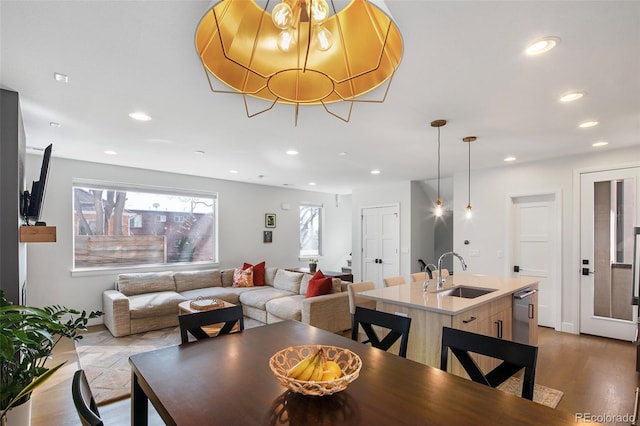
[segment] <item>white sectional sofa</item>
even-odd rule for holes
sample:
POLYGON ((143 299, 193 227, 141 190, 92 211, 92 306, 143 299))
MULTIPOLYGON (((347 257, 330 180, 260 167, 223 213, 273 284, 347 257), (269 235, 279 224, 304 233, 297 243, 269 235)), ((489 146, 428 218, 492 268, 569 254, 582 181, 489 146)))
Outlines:
POLYGON ((264 323, 272 323, 284 320, 295 320, 333 332, 345 331, 351 327, 347 287, 348 283, 334 278, 332 284, 332 293, 306 298, 307 288, 311 275, 268 266, 265 270, 265 286, 233 287, 233 279, 234 269, 219 269, 179 272, 157 272, 122 274, 117 277, 115 289, 103 291, 103 308, 105 325, 115 337, 123 336, 178 325, 178 304, 183 301, 195 299, 200 296, 218 298, 234 304, 242 304, 244 315, 264 323))

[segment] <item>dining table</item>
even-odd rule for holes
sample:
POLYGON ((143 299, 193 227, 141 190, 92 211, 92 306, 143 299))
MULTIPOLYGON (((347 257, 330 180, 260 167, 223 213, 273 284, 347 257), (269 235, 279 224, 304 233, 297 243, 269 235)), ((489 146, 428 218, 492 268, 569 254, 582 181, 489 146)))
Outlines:
POLYGON ((132 386, 131 417, 133 425, 147 425, 149 400, 167 425, 436 425, 575 425, 575 415, 545 406, 402 357, 318 328, 295 321, 284 321, 248 329, 235 333, 133 355, 129 359, 132 372, 132 386), (317 344, 345 348, 357 354, 362 362, 359 376, 343 390, 330 395, 310 396, 292 392, 279 383, 269 365, 271 356, 282 349, 292 346, 317 344))

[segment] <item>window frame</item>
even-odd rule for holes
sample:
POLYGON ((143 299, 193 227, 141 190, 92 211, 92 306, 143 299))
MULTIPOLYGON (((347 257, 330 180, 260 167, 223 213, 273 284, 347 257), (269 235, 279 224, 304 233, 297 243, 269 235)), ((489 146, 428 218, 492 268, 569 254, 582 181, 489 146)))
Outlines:
MULTIPOLYGON (((167 265, 175 269, 190 268, 197 265, 208 266, 215 266, 219 264, 219 193, 212 191, 191 190, 180 188, 148 185, 78 178, 73 178, 71 187, 72 204, 71 208, 72 236, 72 264, 71 273, 81 275, 99 273, 106 271, 120 271, 151 270, 166 269, 167 265), (74 205, 76 188, 102 189, 103 190, 120 191, 183 197, 208 198, 213 201, 212 209, 211 240, 211 259, 209 260, 156 263, 114 265, 90 267, 76 266, 76 219, 76 210, 74 205)), ((167 219, 174 216, 177 212, 162 212, 167 219)), ((167 241, 165 250, 171 244, 167 241)))

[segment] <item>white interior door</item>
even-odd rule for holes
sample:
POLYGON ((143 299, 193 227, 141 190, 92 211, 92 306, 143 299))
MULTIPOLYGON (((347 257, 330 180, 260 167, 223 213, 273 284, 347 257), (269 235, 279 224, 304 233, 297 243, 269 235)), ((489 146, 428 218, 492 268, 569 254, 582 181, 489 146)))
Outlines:
POLYGON ((399 229, 398 206, 387 206, 385 207, 362 208, 362 247, 363 281, 373 281, 378 288, 383 286, 383 277, 399 275, 399 229))
POLYGON ((580 332, 624 340, 633 340, 637 318, 637 313, 631 304, 632 290, 633 236, 634 226, 638 225, 640 206, 637 193, 640 176, 640 166, 621 169, 586 173, 581 173, 580 264, 580 332))
POLYGON ((560 236, 557 223, 555 194, 540 195, 517 197, 512 197, 513 209, 514 235, 513 247, 514 251, 514 262, 513 275, 518 276, 529 276, 539 278, 538 311, 538 325, 556 328, 558 315, 557 306, 557 297, 559 281, 559 268, 558 255, 560 236))

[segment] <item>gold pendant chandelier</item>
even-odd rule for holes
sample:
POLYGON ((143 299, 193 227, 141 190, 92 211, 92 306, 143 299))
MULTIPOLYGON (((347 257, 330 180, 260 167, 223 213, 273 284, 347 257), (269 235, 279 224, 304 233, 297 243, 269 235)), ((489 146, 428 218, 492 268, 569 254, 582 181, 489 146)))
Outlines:
POLYGON ((243 95, 247 116, 252 117, 272 109, 278 103, 294 105, 296 125, 300 105, 321 105, 330 114, 348 123, 355 102, 384 102, 393 76, 401 60, 403 48, 401 35, 395 23, 381 10, 366 0, 353 0, 338 12, 332 0, 330 9, 325 0, 282 0, 269 11, 269 0, 263 8, 251 0, 223 0, 209 10, 200 21, 196 31, 196 48, 205 70, 210 89, 214 92, 243 95), (254 113, 249 111, 247 96, 267 101, 269 106, 254 113), (330 110, 328 106, 337 102, 349 102, 348 113, 344 116, 330 110), (384 94, 380 100, 364 99, 360 97, 385 84, 384 94), (216 79, 224 83, 230 90, 213 88, 216 79))

